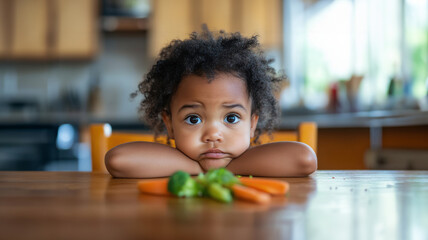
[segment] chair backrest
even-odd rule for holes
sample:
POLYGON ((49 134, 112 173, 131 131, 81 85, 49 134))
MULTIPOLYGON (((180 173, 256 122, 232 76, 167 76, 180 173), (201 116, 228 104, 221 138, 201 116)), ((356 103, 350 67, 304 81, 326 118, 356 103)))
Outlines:
MULTIPOLYGON (((154 138, 153 134, 147 133, 148 134, 136 133, 113 132, 110 124, 106 123, 102 123, 100 124, 93 124, 90 126, 91 144, 92 171, 107 171, 104 162, 104 157, 108 150, 123 143, 135 141, 144 141, 153 142, 154 138)), ((305 143, 311 147, 316 153, 317 147, 317 125, 313 122, 303 122, 298 127, 297 131, 278 131, 274 132, 272 138, 266 135, 262 135, 259 141, 263 144, 271 142, 286 141, 297 141, 305 143)), ((166 144, 166 136, 158 138, 158 142, 166 144)), ((172 142, 173 146, 174 142, 172 142)))

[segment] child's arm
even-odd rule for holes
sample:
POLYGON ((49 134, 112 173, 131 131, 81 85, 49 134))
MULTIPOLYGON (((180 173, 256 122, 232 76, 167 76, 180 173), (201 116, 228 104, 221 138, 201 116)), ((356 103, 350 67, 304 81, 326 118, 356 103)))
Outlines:
POLYGON ((164 177, 172 175, 175 171, 180 170, 186 171, 193 175, 199 174, 202 170, 198 162, 192 160, 176 149, 163 144, 148 142, 132 142, 128 143, 122 144, 108 151, 105 157, 105 162, 107 169, 113 177, 140 178, 164 177))
POLYGON ((231 161, 227 167, 231 171, 235 174, 274 177, 307 176, 312 173, 317 169, 317 157, 313 150, 305 144, 297 142, 278 142, 274 143, 264 144, 249 149, 239 157, 231 161))

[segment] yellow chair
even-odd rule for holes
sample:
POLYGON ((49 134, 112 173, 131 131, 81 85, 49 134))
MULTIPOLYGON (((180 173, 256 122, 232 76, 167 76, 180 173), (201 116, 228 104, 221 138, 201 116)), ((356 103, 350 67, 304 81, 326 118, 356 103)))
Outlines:
MULTIPOLYGON (((152 134, 113 132, 111 125, 107 123, 101 124, 93 124, 90 126, 91 146, 92 167, 92 171, 107 171, 104 162, 104 157, 107 151, 112 148, 123 143, 135 141, 144 141, 153 142, 154 138, 152 134)), ((305 143, 311 147, 316 153, 317 147, 317 125, 313 122, 303 122, 298 127, 297 131, 277 131, 273 133, 272 139, 265 135, 260 136, 260 141, 262 144, 271 142, 286 141, 297 141, 305 143)), ((166 137, 162 136, 157 140, 161 143, 166 144, 166 137)), ((171 144, 174 144, 173 140, 171 144)))
POLYGON ((317 153, 317 124, 314 122, 303 122, 299 124, 297 131, 284 131, 284 130, 273 132, 272 138, 265 134, 259 137, 260 143, 263 144, 272 142, 287 141, 296 141, 304 143, 308 145, 317 153))

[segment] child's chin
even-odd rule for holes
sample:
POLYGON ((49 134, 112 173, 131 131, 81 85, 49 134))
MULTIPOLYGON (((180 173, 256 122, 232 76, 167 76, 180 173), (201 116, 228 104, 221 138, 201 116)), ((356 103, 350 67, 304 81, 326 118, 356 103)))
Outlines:
POLYGON ((215 169, 225 167, 228 165, 229 161, 224 159, 205 159, 201 161, 200 164, 204 171, 207 171, 211 169, 215 169))

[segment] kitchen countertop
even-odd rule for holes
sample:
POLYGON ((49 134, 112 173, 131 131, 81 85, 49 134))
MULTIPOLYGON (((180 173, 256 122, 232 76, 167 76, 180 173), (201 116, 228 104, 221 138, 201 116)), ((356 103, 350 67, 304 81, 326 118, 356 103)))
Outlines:
MULTIPOLYGON (((423 125, 428 125, 428 111, 410 110, 395 110, 393 111, 373 111, 349 113, 326 113, 304 114, 283 113, 279 127, 281 129, 293 129, 297 127, 299 123, 307 121, 313 121, 317 123, 319 128, 346 128, 355 127, 359 128, 404 126, 423 125)), ((92 116, 85 113, 51 113, 41 114, 33 113, 29 114, 21 113, 8 114, 4 113, 0 113, 0 126, 17 125, 58 125, 66 123, 81 125, 87 125, 93 123, 99 123, 106 122, 113 125, 128 126, 145 126, 137 117, 121 116, 92 116)))
POLYGON ((282 115, 280 128, 285 128, 296 127, 300 122, 313 121, 317 123, 319 128, 338 128, 361 127, 367 128, 368 127, 386 127, 403 126, 424 125, 428 125, 428 111, 410 110, 380 110, 378 111, 357 112, 351 113, 340 113, 304 115, 282 115))

